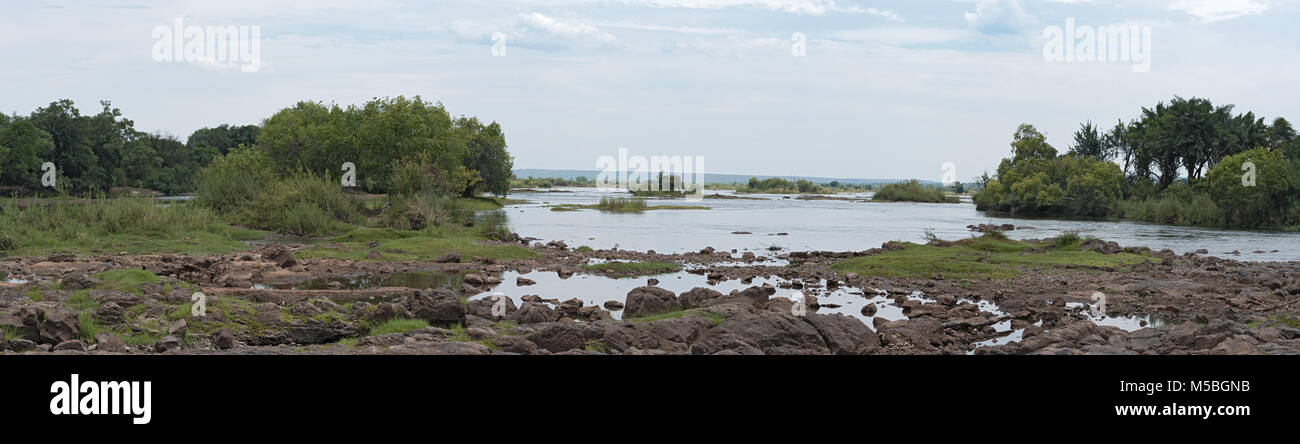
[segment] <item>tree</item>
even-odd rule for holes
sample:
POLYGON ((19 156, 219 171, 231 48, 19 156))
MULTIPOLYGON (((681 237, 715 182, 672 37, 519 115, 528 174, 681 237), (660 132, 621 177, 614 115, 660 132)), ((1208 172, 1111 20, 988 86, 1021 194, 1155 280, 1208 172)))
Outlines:
POLYGON ((480 181, 466 188, 462 194, 469 196, 482 192, 489 192, 503 197, 510 189, 510 180, 513 176, 513 159, 507 150, 505 138, 500 125, 494 121, 484 127, 476 117, 457 119, 456 128, 467 133, 469 142, 467 155, 464 166, 473 171, 477 171, 480 181))
POLYGON ((32 189, 40 187, 41 163, 53 153, 54 145, 50 135, 38 128, 26 119, 20 119, 0 129, 0 185, 13 186, 32 189))
POLYGON ((233 148, 242 145, 252 146, 256 144, 256 140, 261 131, 261 127, 256 125, 234 126, 223 124, 216 127, 202 128, 193 132, 186 141, 186 146, 192 148, 202 144, 216 149, 223 155, 233 148))
POLYGON ((1293 175, 1281 153, 1263 148, 1256 148, 1226 158, 1209 171, 1205 185, 1206 190, 1214 201, 1225 213, 1226 222, 1232 226, 1261 227, 1284 223, 1287 210, 1296 191, 1293 175))
POLYGON ((1058 151, 1046 142, 1046 137, 1033 126, 1028 124, 1023 124, 1018 127, 1012 143, 1012 150, 1015 160, 1027 159, 1031 158, 1050 159, 1055 158, 1058 151))
POLYGON ((1081 125, 1080 129, 1074 133, 1074 144, 1070 149, 1070 153, 1079 156, 1089 157, 1099 160, 1109 160, 1114 155, 1110 146, 1103 139, 1096 126, 1090 121, 1081 125))
POLYGON ((1269 128, 1268 141, 1268 148, 1275 150, 1284 150, 1293 142, 1297 140, 1297 134, 1295 130, 1287 120, 1281 117, 1275 118, 1269 128))

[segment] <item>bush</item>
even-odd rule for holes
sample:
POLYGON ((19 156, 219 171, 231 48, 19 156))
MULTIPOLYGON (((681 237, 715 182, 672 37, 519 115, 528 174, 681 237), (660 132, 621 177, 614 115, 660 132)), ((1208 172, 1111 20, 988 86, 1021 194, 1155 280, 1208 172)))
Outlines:
POLYGON ((195 202, 214 209, 222 213, 228 213, 242 208, 265 190, 274 179, 274 173, 267 155, 262 151, 255 148, 243 146, 233 149, 228 153, 215 159, 212 164, 199 171, 197 177, 198 187, 195 202))
POLYGON ((270 230, 286 234, 302 236, 321 235, 346 230, 345 224, 359 223, 362 219, 360 205, 343 193, 341 185, 329 179, 306 173, 298 173, 286 179, 272 182, 266 189, 259 193, 243 213, 241 220, 251 227, 270 230))
POLYGON ((388 204, 382 215, 383 225, 389 228, 401 230, 423 230, 427 228, 446 226, 461 225, 471 222, 474 212, 464 207, 454 196, 434 191, 426 191, 422 193, 407 195, 389 195, 388 204))
POLYGON ((954 196, 949 196, 940 188, 921 185, 917 180, 887 184, 874 193, 872 200, 878 201, 901 202, 899 201, 933 203, 955 203, 960 201, 954 196))
POLYGON ((1276 226, 1287 222, 1287 211, 1297 187, 1292 181, 1292 173, 1281 152, 1257 148, 1225 158, 1208 172, 1204 185, 1206 190, 1223 212, 1225 222, 1232 226, 1253 227, 1276 226), (1254 165, 1255 180, 1253 185, 1244 184, 1244 176, 1249 172, 1242 169, 1248 162, 1254 165))

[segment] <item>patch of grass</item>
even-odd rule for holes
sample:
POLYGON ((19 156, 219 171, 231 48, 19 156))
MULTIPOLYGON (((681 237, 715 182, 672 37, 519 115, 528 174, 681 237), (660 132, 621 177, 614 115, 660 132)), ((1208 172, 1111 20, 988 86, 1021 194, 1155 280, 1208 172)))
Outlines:
POLYGON ((75 292, 64 301, 64 304, 75 310, 82 311, 99 307, 101 304, 89 298, 89 290, 80 290, 75 292))
POLYGON ((600 353, 606 353, 608 346, 604 341, 593 339, 586 341, 584 348, 587 351, 592 351, 600 353))
POLYGON ((337 344, 344 347, 351 348, 355 347, 357 342, 358 342, 358 338, 343 338, 338 341, 337 344))
POLYGON ((81 339, 85 345, 90 345, 97 334, 101 333, 105 329, 94 319, 93 319, 89 311, 83 311, 78 314, 80 327, 81 339))
POLYGON ((91 276, 101 280, 101 284, 96 288, 132 293, 138 295, 141 293, 139 288, 140 284, 149 283, 157 283, 160 279, 160 277, 146 270, 134 269, 120 269, 97 273, 91 276))
POLYGON ((594 250, 591 247, 583 245, 584 246, 580 246, 575 249, 576 252, 590 252, 594 250))
POLYGON ((938 275, 960 279, 991 279, 1012 278, 1032 270, 1059 272, 1072 268, 1115 268, 1134 265, 1153 260, 1149 257, 1126 253, 1107 255, 1091 251, 1080 251, 1076 249, 1044 249, 1039 244, 1010 240, 999 240, 987 236, 961 241, 948 247, 903 243, 903 249, 845 260, 832 264, 831 268, 844 272, 853 272, 863 275, 899 278, 932 278, 938 275))
POLYGON ((0 328, 4 333, 7 340, 24 339, 28 339, 24 331, 20 328, 7 325, 0 325, 0 328))
POLYGON ((371 329, 370 335, 379 335, 395 333, 406 333, 424 328, 429 326, 428 322, 422 319, 407 319, 400 318, 387 321, 371 329))
POLYGON ((30 289, 25 292, 29 299, 35 302, 39 302, 43 300, 43 292, 38 289, 30 289))
POLYGON ((301 258, 325 258, 364 261, 430 261, 449 252, 456 252, 463 258, 483 257, 504 260, 524 259, 537 257, 536 253, 523 246, 486 243, 466 229, 427 230, 408 236, 404 234, 392 235, 388 233, 399 233, 392 230, 359 228, 351 233, 335 239, 334 245, 321 245, 296 254, 301 258), (375 259, 367 258, 370 242, 378 242, 379 246, 372 248, 381 252, 383 257, 375 259), (368 239, 364 241, 351 240, 356 238, 368 239))
POLYGON ((1067 231, 1052 240, 1052 247, 1061 250, 1078 249, 1084 240, 1084 239, 1079 236, 1078 232, 1072 231, 1067 231))
POLYGON ((154 253, 205 254, 237 252, 247 247, 239 240, 261 239, 265 234, 261 232, 232 226, 224 221, 211 210, 200 206, 177 202, 166 204, 147 198, 55 200, 20 204, 17 199, 0 200, 0 236, 12 240, 0 253, 17 256, 43 256, 55 250, 80 254, 111 253, 122 251, 135 254, 154 253))
POLYGON ((652 261, 650 262, 608 262, 597 264, 590 264, 581 266, 584 270, 622 275, 650 275, 672 273, 681 271, 682 267, 680 264, 668 262, 652 261))

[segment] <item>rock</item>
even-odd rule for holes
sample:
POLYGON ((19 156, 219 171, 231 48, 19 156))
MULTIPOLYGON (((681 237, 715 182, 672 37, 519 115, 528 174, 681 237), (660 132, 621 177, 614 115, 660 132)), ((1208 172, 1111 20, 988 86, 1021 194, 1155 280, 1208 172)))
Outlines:
POLYGON ((318 344, 334 342, 353 333, 354 330, 345 325, 310 320, 302 324, 289 327, 286 332, 293 342, 299 344, 318 344))
POLYGON ((383 256, 381 252, 377 250, 372 250, 367 253, 366 259, 379 259, 383 257, 383 256))
POLYGON ((93 318, 103 324, 112 325, 121 324, 125 322, 126 310, 114 302, 109 302, 93 310, 92 315, 93 318))
POLYGON ((63 277, 61 281, 61 288, 65 290, 80 290, 92 288, 101 284, 102 282, 98 279, 94 278, 82 273, 73 273, 63 277))
POLYGON ((86 350, 84 344, 79 340, 67 340, 59 343, 53 347, 52 351, 72 351, 85 352, 86 350))
POLYGON ((659 287, 644 286, 633 289, 626 295, 623 318, 628 319, 682 310, 683 306, 674 293, 659 287))
POLYGON ((211 335, 212 342, 215 347, 222 350, 227 350, 235 347, 235 340, 232 331, 228 328, 222 328, 211 335))
POLYGON ((817 329, 800 317, 784 313, 763 311, 752 313, 743 313, 730 317, 717 326, 706 331, 692 347, 691 352, 695 354, 712 354, 727 349, 739 348, 737 341, 759 350, 766 354, 826 354, 830 352, 817 329))
POLYGON ((88 293, 89 298, 101 304, 114 303, 121 307, 131 307, 141 302, 140 298, 133 294, 118 291, 106 290, 93 290, 88 293))
POLYGON ((274 244, 261 252, 262 259, 268 261, 275 263, 279 268, 289 268, 298 264, 292 252, 282 245, 274 244))
POLYGON ((559 319, 559 313, 544 304, 537 302, 524 302, 517 312, 515 312, 514 317, 515 321, 520 324, 531 324, 553 322, 559 319))
POLYGON ((6 338, 6 334, 4 330, 0 330, 0 352, 1 352, 7 349, 8 345, 6 338))
POLYGON ((180 337, 184 337, 187 331, 188 326, 186 320, 180 319, 169 324, 168 329, 168 335, 174 335, 180 337))
POLYGON ((957 298, 954 296, 944 294, 946 295, 940 295, 936 297, 936 301, 945 306, 955 306, 957 302, 957 298))
POLYGON ((565 324, 551 324, 538 331, 527 336, 526 338, 541 348, 555 353, 584 348, 586 344, 586 338, 579 328, 574 324, 565 324))
POLYGON ((462 260, 459 254, 453 251, 454 252, 449 252, 435 259, 434 263, 458 263, 462 260))
POLYGON ((465 325, 466 306, 454 292, 444 288, 428 289, 417 292, 407 300, 406 307, 415 317, 426 320, 433 326, 448 327, 455 324, 465 325))
POLYGON ((617 311, 625 309, 624 303, 616 300, 610 300, 603 303, 603 307, 608 310, 613 311, 617 311))
POLYGON ((880 341, 877 335, 858 319, 838 314, 832 315, 809 314, 804 316, 804 320, 815 328, 820 334, 831 353, 841 355, 866 353, 880 347, 880 341))
POLYGON ((1123 248, 1119 246, 1116 242, 1110 241, 1104 241, 1096 238, 1086 240, 1080 245, 1080 249, 1084 251, 1095 251, 1104 254, 1114 254, 1122 252, 1123 248))
POLYGON ((18 353, 35 350, 37 344, 32 341, 24 339, 15 339, 8 342, 8 349, 18 353))
POLYGON ((536 281, 520 276, 516 280, 516 286, 528 286, 535 285, 536 281))
POLYGON ((96 350, 101 352, 122 353, 126 352, 127 350, 122 339, 117 335, 105 332, 102 332, 95 335, 94 340, 96 344, 96 350))
POLYGON ((489 296, 469 301, 468 306, 469 313, 479 317, 493 321, 499 321, 507 319, 519 309, 512 299, 506 296, 489 296))
POLYGON ((57 344, 63 342, 80 338, 80 320, 77 312, 72 310, 57 310, 52 312, 46 312, 44 318, 40 320, 38 329, 41 343, 52 344, 57 344))
POLYGON ((878 309, 876 303, 868 303, 862 308, 861 313, 862 315, 870 317, 875 315, 878 309))
POLYGON ((707 307, 714 301, 721 299, 723 296, 720 292, 706 287, 697 287, 681 294, 678 299, 684 309, 691 309, 707 307))
POLYGON ((297 316, 306 317, 313 317, 324 313, 325 312, 309 301, 299 301, 289 308, 290 313, 297 316))
POLYGON ((183 345, 183 341, 175 336, 169 335, 162 338, 156 343, 154 345, 155 352, 160 353, 181 349, 183 345))

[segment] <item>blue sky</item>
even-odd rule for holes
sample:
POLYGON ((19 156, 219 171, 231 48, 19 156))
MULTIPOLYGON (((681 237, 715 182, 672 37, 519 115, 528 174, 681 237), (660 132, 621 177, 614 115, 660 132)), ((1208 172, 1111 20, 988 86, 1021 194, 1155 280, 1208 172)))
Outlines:
POLYGON ((0 110, 25 114, 56 99, 71 98, 87 113, 109 99, 143 130, 185 136, 197 128, 225 123, 252 124, 301 99, 354 105, 376 96, 415 95, 444 103, 452 112, 502 122, 518 168, 594 169, 596 159, 626 147, 634 154, 704 156, 708 173, 939 179, 942 163, 953 162, 964 181, 997 167, 1019 122, 1035 123, 1063 151, 1080 122, 1091 120, 1109 126, 1173 95, 1205 97, 1268 117, 1300 118, 1295 75, 1300 69, 1297 2, 1274 0, 977 0, 965 1, 741 0, 251 1, 8 1, 0 5, 0 54, 8 65, 0 73, 0 110), (225 65, 158 62, 152 56, 154 27, 171 25, 180 16, 191 26, 260 26, 262 64, 256 73, 225 65), (1063 63, 1044 60, 1044 28, 1064 25, 1069 18, 1081 26, 1133 25, 1151 27, 1151 69, 1135 73, 1128 62, 1063 63), (493 34, 505 35, 505 56, 493 57, 493 34), (802 58, 791 53, 795 32, 807 38, 802 58))

